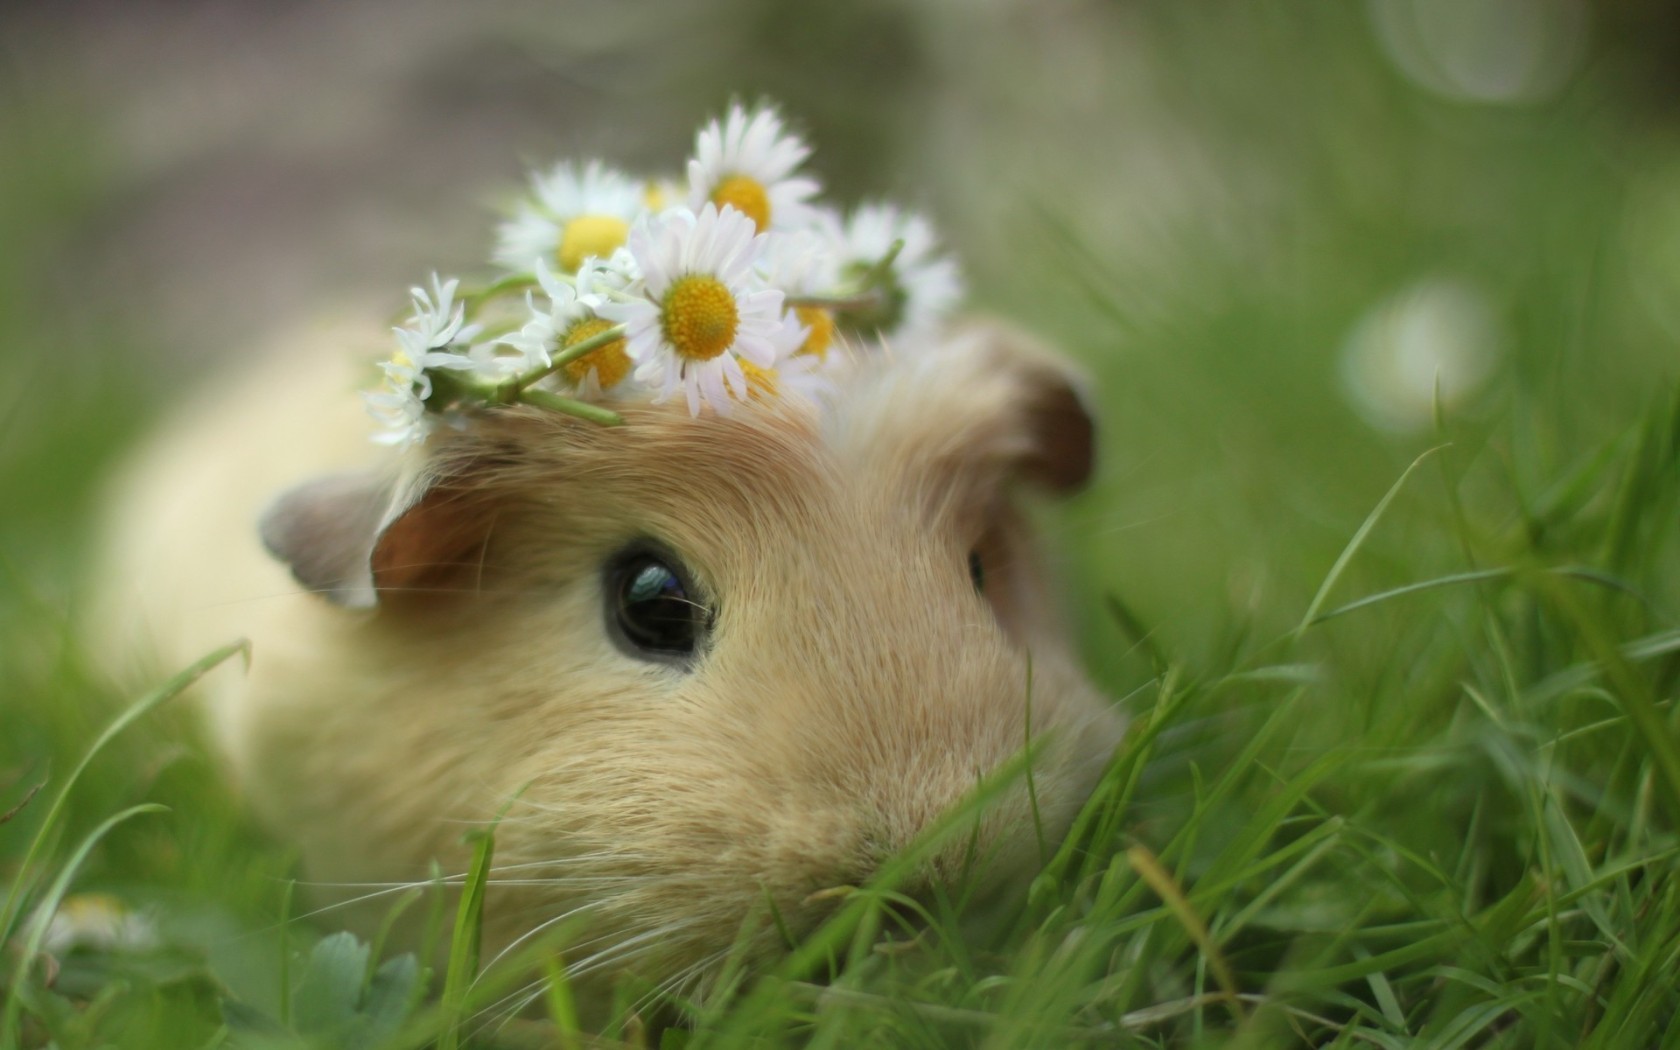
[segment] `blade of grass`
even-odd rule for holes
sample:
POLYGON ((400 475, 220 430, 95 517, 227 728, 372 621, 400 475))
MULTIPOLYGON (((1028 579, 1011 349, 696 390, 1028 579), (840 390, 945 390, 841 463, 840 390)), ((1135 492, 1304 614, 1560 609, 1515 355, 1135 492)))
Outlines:
POLYGON ((1142 777, 1147 761, 1153 754, 1160 736, 1177 718, 1196 693, 1193 689, 1179 689, 1180 671, 1170 668, 1161 679, 1156 703, 1147 712, 1147 721, 1129 728, 1099 789, 1081 812, 1058 854, 1045 871, 1061 878, 1078 853, 1081 843, 1089 842, 1096 848, 1087 853, 1077 875, 1086 878, 1105 863, 1103 854, 1116 839, 1122 821, 1131 810, 1131 803, 1142 777))
POLYGON ((1129 606, 1122 602, 1118 596, 1111 592, 1104 595, 1105 608, 1119 627, 1133 642, 1131 651, 1141 647, 1147 655, 1157 675, 1165 674, 1170 663, 1155 640, 1153 629, 1145 627, 1129 606))
POLYGON ((765 974, 737 1005, 736 1014, 743 1016, 766 1012, 782 999, 782 992, 791 981, 801 980, 844 951, 854 960, 869 954, 869 939, 880 915, 882 893, 897 888, 917 865, 969 826, 971 821, 1021 777, 1032 756, 1024 750, 985 777, 963 801, 938 817, 914 842, 881 865, 864 888, 838 887, 818 893, 845 893, 845 899, 839 910, 808 936, 773 972, 765 974))
MULTIPOLYGON (((1383 1018, 1393 1029, 1401 1034, 1408 1034, 1405 1017, 1391 983, 1384 972, 1377 971, 1367 975, 1366 980, 1383 1018)), ((1369 958, 1370 952, 1356 941, 1351 947, 1356 958, 1369 958)))
POLYGON ((1322 859, 1325 854, 1338 845, 1344 821, 1340 816, 1330 819, 1300 839, 1252 866, 1250 870, 1256 874, 1262 873, 1307 847, 1307 853, 1279 875, 1269 880, 1261 891, 1230 919, 1220 925, 1217 934, 1222 941, 1227 941, 1238 933, 1278 896, 1284 892, 1322 859))
POLYGON ((1306 992, 1315 989, 1333 987, 1355 980, 1362 980, 1374 973, 1399 968, 1416 961, 1436 957, 1451 957, 1466 935, 1455 927, 1422 938, 1402 947, 1344 964, 1316 968, 1291 970, 1278 975, 1275 990, 1282 993, 1306 992))
MULTIPOLYGON (((1222 848, 1219 860, 1200 874, 1198 888, 1194 895, 1200 904, 1206 896, 1221 897, 1236 885, 1258 873, 1247 869, 1289 816, 1314 787, 1333 773, 1347 765, 1350 752, 1327 752, 1283 783, 1282 787, 1249 815, 1244 829, 1231 837, 1222 848)), ((1303 843, 1308 835, 1297 841, 1297 848, 1308 848, 1303 843)), ((1273 855, 1287 859, 1287 848, 1273 855)))
POLYGON ((248 662, 250 649, 249 643, 243 639, 222 647, 203 657, 127 708, 101 733, 63 783, 18 867, 20 875, 0 909, 0 944, 9 939, 22 908, 30 874, 48 840, 57 827, 71 792, 94 758, 114 739, 135 722, 163 703, 182 693, 206 673, 236 654, 243 654, 248 662))
POLYGON ((442 998, 444 1026, 437 1043, 438 1050, 457 1050, 461 1046, 462 1024, 467 1015, 466 1002, 469 989, 478 975, 485 890, 494 853, 494 824, 473 834, 477 836, 473 858, 457 909, 442 998))
MULTIPOLYGON (((1584 686, 1604 674, 1605 669, 1601 662, 1595 660, 1563 669, 1524 690, 1521 701, 1525 705, 1541 705, 1584 686)), ((1623 644, 1616 650, 1624 661, 1643 662, 1680 651, 1680 630, 1669 630, 1646 636, 1623 644)))
POLYGON ((0 1047, 12 1047, 17 1045, 23 986, 41 951, 50 923, 75 876, 92 850, 111 829, 126 821, 142 814, 167 811, 167 807, 152 802, 128 808, 106 819, 84 838, 62 868, 41 899, 13 971, 10 994, 6 996, 4 1014, 0 1018, 0 1047))
POLYGON ((290 927, 296 884, 296 879, 287 879, 282 899, 278 925, 279 933, 278 943, 279 947, 278 972, 279 997, 278 1010, 281 1025, 289 1028, 291 1023, 292 985, 290 970, 291 954, 290 927))
POLYGON ((1410 477, 1428 457, 1447 446, 1436 446, 1419 455, 1402 473, 1366 518, 1338 557, 1310 603, 1300 623, 1293 633, 1297 638, 1310 627, 1337 581, 1410 477))
POLYGON ((1416 582, 1368 595, 1320 614, 1311 620, 1309 626, 1315 626, 1349 613, 1400 597, 1429 590, 1467 583, 1473 583, 1511 578, 1515 570, 1507 568, 1498 568, 1459 573, 1416 582))
POLYGON ((583 1044, 574 997, 562 958, 557 953, 544 961, 544 976, 546 983, 546 1002, 549 1018, 557 1030, 556 1046, 561 1050, 580 1050, 583 1044))
POLYGON ((1628 569, 1640 547, 1639 534, 1642 527, 1651 517, 1651 509, 1662 503, 1662 495, 1657 489, 1671 485, 1668 475, 1672 466, 1671 421, 1667 412, 1654 410, 1646 412, 1632 461, 1627 470, 1608 530, 1604 556, 1607 564, 1618 570, 1628 569))
POLYGON ((1614 695, 1636 729, 1654 764, 1660 772, 1671 797, 1672 812, 1680 812, 1680 749, 1647 686, 1634 672, 1616 644, 1607 637, 1595 619, 1588 615, 1574 596, 1554 579, 1543 574, 1535 574, 1536 585, 1542 588, 1549 601, 1573 623, 1614 687, 1614 695))
POLYGON ((1126 850, 1127 860, 1133 869, 1168 907, 1208 962, 1223 992, 1223 997, 1235 1020, 1240 1024, 1246 1019, 1234 974, 1208 929, 1172 876, 1145 846, 1135 845, 1126 850))
POLYGON ((1045 834, 1031 756, 1033 748, 1032 724, 1033 698, 1033 664, 1030 651, 1026 654, 1025 675, 1024 720, 1024 741, 1023 748, 1030 758, 1025 767, 1025 781, 1033 823, 1040 867, 1046 865, 1051 858, 1045 834))
POLYGON ((0 815, 0 825, 4 825, 20 814, 46 785, 47 781, 41 781, 31 786, 17 803, 0 815))

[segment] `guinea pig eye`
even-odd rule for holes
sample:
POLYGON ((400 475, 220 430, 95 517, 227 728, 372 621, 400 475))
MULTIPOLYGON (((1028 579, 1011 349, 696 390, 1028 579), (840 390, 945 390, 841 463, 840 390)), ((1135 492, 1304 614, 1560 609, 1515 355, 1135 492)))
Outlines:
POLYGON ((697 598, 676 558, 639 546, 626 551, 609 563, 606 579, 608 625, 611 633, 628 654, 645 659, 681 661, 693 655, 710 618, 710 612, 697 598))
POLYGON ((983 595, 985 581, 983 564, 979 551, 975 550, 968 554, 968 567, 972 583, 976 592, 983 595))

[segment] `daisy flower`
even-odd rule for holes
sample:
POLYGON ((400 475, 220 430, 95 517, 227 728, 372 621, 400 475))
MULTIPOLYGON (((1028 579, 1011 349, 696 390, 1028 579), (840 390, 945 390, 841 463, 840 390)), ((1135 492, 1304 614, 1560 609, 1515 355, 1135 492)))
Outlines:
MULTIPOLYGON (((629 257, 623 255, 614 269, 593 257, 585 262, 573 281, 559 277, 544 263, 539 262, 536 275, 548 302, 546 308, 539 308, 528 292, 526 302, 532 318, 519 331, 499 341, 520 351, 521 359, 518 372, 549 365, 554 354, 596 337, 614 326, 612 322, 596 315, 605 294, 622 289, 629 282, 623 268, 629 257)), ((629 374, 632 363, 626 351, 626 340, 619 338, 561 366, 560 372, 575 386, 592 395, 618 387, 629 374)))
MULTIPOLYGON (((813 353, 808 349, 813 336, 810 326, 801 322, 798 312, 790 310, 783 313, 782 326, 784 330, 777 344, 777 356, 769 367, 760 367, 748 360, 741 360, 741 368, 747 382, 747 397, 778 397, 813 405, 833 391, 834 385, 826 345, 822 353, 813 353)), ((832 336, 832 324, 830 320, 828 334, 832 336)), ((808 308, 800 308, 800 314, 808 308)))
POLYGON ((41 946, 48 953, 61 956, 80 945, 103 951, 146 951, 157 947, 160 942, 157 929, 151 919, 129 907, 116 897, 100 893, 79 893, 63 898, 47 922, 41 946))
POLYGON ((643 203, 647 211, 655 213, 682 205, 687 197, 688 189, 687 184, 675 178, 659 177, 645 180, 642 185, 643 203))
POLYGON ((379 388, 362 394, 368 413, 383 429, 372 439, 380 444, 404 445, 421 442, 430 433, 432 420, 425 411, 425 403, 432 393, 430 378, 404 351, 398 350, 380 366, 384 378, 379 388))
POLYGON ((829 208, 813 207, 810 211, 810 224, 803 228, 784 232, 778 231, 766 240, 766 246, 755 267, 766 283, 781 289, 790 296, 819 296, 832 294, 841 282, 840 267, 844 225, 839 215, 829 208))
MULTIPOLYGON (((842 224, 838 215, 827 208, 813 209, 813 224, 808 228, 771 236, 757 269, 766 284, 781 289, 790 298, 830 296, 841 283, 839 246, 842 242, 842 224)), ((804 340, 796 352, 824 359, 836 335, 836 320, 832 309, 813 305, 787 306, 787 314, 805 329, 804 340)))
POLYGON ((597 312, 607 320, 627 324, 627 353, 636 364, 635 379, 658 389, 656 401, 668 400, 681 386, 692 414, 698 415, 703 400, 723 415, 730 411, 730 391, 743 398, 750 391, 741 362, 768 369, 803 336, 782 322, 782 291, 764 287, 753 268, 764 247, 764 237, 755 235, 753 222, 738 211, 707 204, 697 214, 681 208, 639 222, 630 235, 629 251, 641 274, 640 297, 603 303, 597 312))
POLYGON ((758 231, 797 229, 809 223, 814 209, 807 201, 820 189, 816 180, 791 175, 811 151, 798 137, 786 132, 778 115, 770 108, 760 108, 750 113, 735 104, 721 123, 714 119, 697 134, 695 156, 688 162, 689 210, 697 212, 708 202, 720 208, 731 206, 751 218, 758 231))
POLYGON ((454 303, 454 296, 459 284, 458 278, 444 281, 434 272, 431 292, 418 286, 410 288, 413 312, 405 325, 394 328, 401 351, 421 368, 441 368, 469 369, 471 364, 466 354, 452 349, 459 344, 469 344, 482 330, 481 324, 465 324, 465 303, 454 303))
POLYGON ((476 370, 477 364, 471 352, 454 349, 469 342, 482 330, 479 324, 465 324, 465 305, 453 302, 459 280, 442 281, 434 272, 431 292, 417 286, 410 289, 414 311, 405 325, 393 328, 399 347, 381 367, 385 379, 378 390, 363 395, 369 412, 386 430, 374 439, 385 444, 404 444, 422 440, 431 428, 424 406, 434 391, 427 369, 476 370))
MULTIPOLYGON (((616 298, 640 280, 640 268, 628 246, 617 249, 608 258, 594 260, 589 268, 588 283, 590 293, 600 300, 616 298)), ((580 285, 584 280, 584 274, 579 273, 580 285)))
POLYGON ((580 171, 576 163, 560 163, 545 173, 532 175, 534 199, 523 202, 514 218, 500 226, 493 261, 515 272, 533 273, 536 259, 551 260, 563 273, 575 273, 587 257, 608 257, 626 241, 630 225, 645 208, 644 188, 640 183, 593 160, 580 171))
POLYGON ((896 240, 904 243, 889 269, 881 290, 884 301, 876 310, 864 311, 848 319, 852 328, 870 335, 890 336, 924 332, 938 323, 963 297, 963 281, 954 260, 937 252, 937 239, 931 224, 923 217, 888 204, 868 204, 857 208, 846 224, 843 235, 844 272, 855 279, 864 275, 885 257, 896 240))

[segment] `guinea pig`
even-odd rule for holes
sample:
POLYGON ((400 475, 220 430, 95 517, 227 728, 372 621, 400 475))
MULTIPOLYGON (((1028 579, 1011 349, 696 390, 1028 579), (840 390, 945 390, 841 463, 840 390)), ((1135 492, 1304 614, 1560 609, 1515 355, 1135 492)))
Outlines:
MULTIPOLYGON (((468 427, 442 427, 405 458, 380 459, 344 377, 345 347, 365 340, 339 332, 292 333, 165 437, 128 476, 117 517, 111 604, 134 640, 176 665, 242 634, 253 643, 248 670, 221 668, 199 690, 215 742, 234 780, 267 826, 299 846, 309 879, 325 884, 394 884, 466 870, 465 831, 500 819, 484 922, 487 954, 564 919, 588 928, 568 954, 579 978, 631 971, 656 979, 704 980, 768 899, 794 934, 810 931, 833 905, 819 890, 862 883, 1033 741, 1033 786, 1010 780, 960 840, 929 852, 899 888, 911 895, 957 878, 973 855, 993 856, 1002 870, 1028 870, 1070 825, 1121 738, 1123 719, 1080 669, 1020 502, 1026 490, 1065 494, 1085 484, 1093 464, 1093 426, 1071 368, 1008 326, 975 322, 856 361, 819 411, 762 398, 694 418, 679 404, 628 404, 613 428, 525 405, 484 411, 468 427)), ((753 943, 769 953, 783 935, 769 928, 753 943)))

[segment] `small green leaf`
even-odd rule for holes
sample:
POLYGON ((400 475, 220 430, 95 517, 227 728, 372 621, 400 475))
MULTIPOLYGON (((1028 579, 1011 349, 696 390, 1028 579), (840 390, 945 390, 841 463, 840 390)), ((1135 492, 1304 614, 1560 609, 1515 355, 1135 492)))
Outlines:
POLYGON ((235 999, 223 998, 220 1003, 223 1022, 238 1045, 242 1044, 241 1036, 255 1036, 265 1040, 277 1041, 289 1034, 288 1030, 277 1021, 254 1007, 235 999))
POLYGON ((362 997, 362 983, 367 970, 369 948, 350 933, 342 932, 328 936, 316 944, 293 996, 292 1026, 300 1035, 328 1034, 342 1031, 355 1016, 362 997))
POLYGON ((418 1003, 422 993, 420 964, 413 954, 404 954, 383 963, 374 974, 359 1012, 361 1024, 354 1040, 345 1044, 355 1050, 378 1047, 391 1040, 418 1003))

